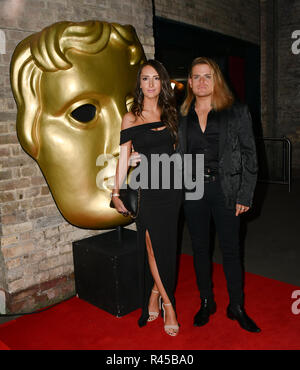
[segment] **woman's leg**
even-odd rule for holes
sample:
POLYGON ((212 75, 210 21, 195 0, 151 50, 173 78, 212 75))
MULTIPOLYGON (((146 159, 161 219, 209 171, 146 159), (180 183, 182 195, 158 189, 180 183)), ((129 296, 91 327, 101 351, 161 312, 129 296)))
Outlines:
POLYGON ((158 317, 160 310, 160 305, 159 307, 160 301, 160 293, 157 286, 155 282, 154 283, 149 300, 148 307, 149 316, 148 321, 152 321, 156 319, 158 317))
MULTIPOLYGON (((172 305, 169 305, 171 302, 164 287, 160 277, 155 258, 153 250, 150 236, 148 230, 146 230, 146 245, 148 256, 149 267, 155 283, 153 289, 157 288, 162 298, 164 304, 168 304, 165 306, 164 305, 166 314, 165 319, 165 325, 176 325, 178 324, 175 311, 172 305)), ((169 329, 168 331, 175 334, 178 330, 177 331, 173 329, 169 329)), ((151 296, 148 304, 150 305, 151 296)))

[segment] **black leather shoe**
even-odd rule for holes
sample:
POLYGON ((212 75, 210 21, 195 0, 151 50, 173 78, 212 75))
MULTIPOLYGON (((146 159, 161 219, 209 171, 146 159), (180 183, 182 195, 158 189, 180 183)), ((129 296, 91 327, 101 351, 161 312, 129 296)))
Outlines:
POLYGON ((232 320, 237 320, 237 321, 242 328, 250 332, 257 333, 261 331, 261 330, 254 322, 246 313, 244 308, 240 305, 230 306, 230 304, 227 308, 227 317, 232 320))
POLYGON ((202 298, 204 299, 201 299, 201 305, 200 309, 196 314, 194 318, 194 326, 200 327, 208 323, 210 315, 215 313, 216 311, 216 305, 215 301, 211 301, 206 298, 202 298))

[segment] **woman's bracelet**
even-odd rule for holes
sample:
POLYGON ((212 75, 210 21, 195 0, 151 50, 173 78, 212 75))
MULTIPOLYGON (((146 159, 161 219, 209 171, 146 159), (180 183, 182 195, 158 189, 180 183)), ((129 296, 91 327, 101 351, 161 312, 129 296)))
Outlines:
POLYGON ((114 197, 118 197, 121 195, 118 193, 111 193, 111 198, 114 197))

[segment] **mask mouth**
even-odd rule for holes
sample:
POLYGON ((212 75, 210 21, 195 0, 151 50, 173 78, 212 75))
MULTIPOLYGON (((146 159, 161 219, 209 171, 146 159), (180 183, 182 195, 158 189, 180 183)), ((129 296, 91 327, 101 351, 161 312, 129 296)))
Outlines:
POLYGON ((108 166, 101 169, 98 173, 96 177, 96 185, 99 190, 102 191, 110 193, 113 189, 114 188, 115 174, 116 169, 111 167, 116 167, 109 164, 108 166))
POLYGON ((114 184, 115 176, 109 176, 111 177, 104 178, 103 185, 103 189, 109 192, 111 192, 114 186, 114 184))

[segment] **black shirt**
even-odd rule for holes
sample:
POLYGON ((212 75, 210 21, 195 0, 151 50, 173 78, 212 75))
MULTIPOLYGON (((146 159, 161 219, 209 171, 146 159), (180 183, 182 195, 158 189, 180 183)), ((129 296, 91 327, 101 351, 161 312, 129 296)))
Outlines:
POLYGON ((188 116, 188 124, 187 137, 188 153, 191 153, 193 158, 193 177, 195 174, 195 154, 204 154, 204 167, 205 173, 218 174, 218 165, 219 143, 219 122, 216 118, 217 112, 212 109, 208 114, 207 119, 207 123, 205 131, 203 133, 200 126, 198 117, 193 105, 190 110, 188 116))

